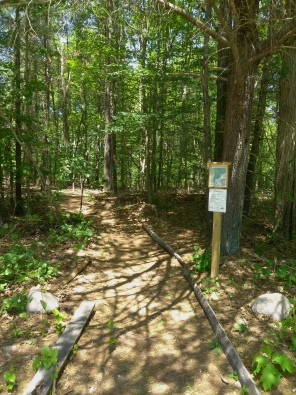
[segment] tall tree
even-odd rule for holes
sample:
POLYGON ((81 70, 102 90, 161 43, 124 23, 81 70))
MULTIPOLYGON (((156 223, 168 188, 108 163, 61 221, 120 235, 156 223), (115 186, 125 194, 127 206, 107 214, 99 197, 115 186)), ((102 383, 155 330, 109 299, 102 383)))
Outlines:
POLYGON ((291 239, 296 230, 296 112, 295 108, 296 86, 296 40, 293 40, 289 48, 285 48, 283 52, 282 67, 280 85, 279 112, 276 157, 276 174, 275 181, 276 203, 275 230, 287 239, 291 239))
POLYGON ((279 20, 279 29, 273 37, 260 41, 256 23, 259 12, 259 0, 253 0, 248 2, 236 0, 230 2, 233 23, 229 26, 221 13, 215 1, 211 0, 207 1, 212 7, 217 19, 224 30, 223 35, 218 32, 208 23, 204 22, 185 9, 164 0, 154 0, 164 8, 177 14, 207 33, 222 45, 230 48, 230 58, 227 99, 225 119, 223 150, 222 160, 233 164, 229 182, 227 205, 227 211, 223 218, 221 242, 221 252, 226 255, 238 253, 240 249, 240 237, 244 198, 245 185, 249 153, 249 146, 250 130, 255 77, 260 60, 276 50, 296 32, 296 20, 293 18, 293 24, 284 24, 279 20))
MULTIPOLYGON (((21 134, 22 122, 21 118, 22 114, 21 103, 21 14, 20 7, 16 7, 15 14, 15 37, 14 52, 15 60, 14 64, 15 68, 15 127, 16 133, 19 137, 21 134)), ((22 148, 20 143, 17 139, 15 142, 15 215, 23 215, 22 189, 22 148)))

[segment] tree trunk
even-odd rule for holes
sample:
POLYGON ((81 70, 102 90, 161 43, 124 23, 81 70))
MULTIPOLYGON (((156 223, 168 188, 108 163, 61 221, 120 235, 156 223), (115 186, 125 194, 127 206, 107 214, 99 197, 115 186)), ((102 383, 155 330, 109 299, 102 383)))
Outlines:
POLYGON ((240 56, 238 63, 231 60, 230 70, 228 84, 228 95, 226 111, 223 151, 223 161, 232 163, 231 174, 229 180, 229 184, 227 198, 227 207, 223 220, 221 242, 221 254, 231 255, 238 253, 240 249, 240 237, 244 198, 245 185, 249 154, 249 143, 251 123, 251 115, 255 78, 257 67, 255 63, 249 64, 248 61, 253 55, 253 45, 252 41, 247 41, 247 37, 245 34, 236 47, 240 50, 240 56))
POLYGON ((295 46, 296 42, 295 39, 290 48, 286 48, 283 57, 283 65, 281 74, 280 87, 279 112, 276 157, 276 167, 275 188, 276 196, 275 231, 279 233, 287 239, 291 239, 296 229, 296 112, 295 108, 296 88, 296 53, 295 46))
POLYGON ((112 63, 112 59, 110 53, 112 46, 112 31, 113 21, 112 17, 113 5, 113 0, 107 0, 107 7, 108 13, 106 23, 106 39, 107 45, 109 49, 109 53, 106 58, 106 70, 105 93, 105 127, 104 150, 104 189, 107 191, 111 191, 113 188, 113 168, 114 154, 113 149, 112 134, 110 131, 110 125, 112 120, 113 114, 113 100, 112 83, 109 74, 110 70, 110 66, 112 63))
MULTIPOLYGON (((20 23, 20 9, 21 8, 17 7, 15 16, 16 26, 15 49, 15 123, 16 133, 19 137, 21 130, 22 125, 21 118, 21 54, 20 23)), ((23 215, 22 190, 22 152, 21 145, 18 140, 15 143, 15 210, 15 215, 23 215)))
POLYGON ((254 188, 256 165, 260 150, 260 144, 262 135, 263 127, 263 123, 266 105, 266 100, 268 88, 269 78, 270 56, 265 61, 263 66, 261 83, 260 90, 258 98, 256 116, 253 132, 252 142, 250 155, 247 172, 245 191, 244 208, 244 214, 248 216, 249 214, 251 203, 251 199, 253 192, 254 188))
MULTIPOLYGON (((214 160, 218 162, 222 161, 223 149, 223 138, 225 126, 225 118, 227 99, 227 81, 221 78, 218 78, 216 83, 217 91, 216 112, 215 133, 214 156, 214 160)), ((220 71, 219 76, 225 78, 229 77, 228 76, 229 59, 230 53, 229 48, 224 48, 220 42, 217 43, 218 61, 217 65, 220 71)), ((230 16, 229 5, 227 0, 220 0, 220 11, 223 16, 225 21, 227 25, 230 25, 230 16)), ((223 27, 220 27, 220 31, 222 31, 223 27)))

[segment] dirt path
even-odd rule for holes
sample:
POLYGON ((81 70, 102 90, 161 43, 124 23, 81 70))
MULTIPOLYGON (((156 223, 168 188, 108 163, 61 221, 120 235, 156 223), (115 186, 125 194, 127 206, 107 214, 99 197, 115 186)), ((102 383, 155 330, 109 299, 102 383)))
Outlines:
MULTIPOLYGON (((95 312, 78 342, 77 354, 71 356, 59 380, 55 395, 86 395, 90 394, 107 395, 230 395, 239 394, 237 383, 227 376, 232 370, 223 352, 217 353, 208 346, 215 338, 210 326, 181 272, 180 265, 157 246, 140 226, 144 222, 177 251, 187 263, 192 261, 193 245, 205 245, 203 223, 204 201, 198 196, 178 196, 155 207, 146 204, 134 196, 119 198, 98 194, 84 199, 83 213, 92 219, 97 235, 82 252, 91 259, 91 264, 68 285, 61 287, 61 278, 53 280, 48 288, 60 298, 60 309, 69 321, 82 300, 96 300, 95 312)), ((217 283, 208 284, 204 291, 219 319, 249 370, 252 363, 252 353, 258 352, 261 339, 266 335, 269 323, 255 318, 250 311, 250 303, 264 287, 254 287, 252 283, 253 274, 243 261, 228 262, 222 270, 217 283), (233 329, 234 322, 244 322, 248 328, 247 333, 240 334, 233 329)), ((30 327, 39 321, 37 331, 30 329, 29 341, 17 340, 6 346, 5 339, 9 338, 10 329, 9 317, 4 317, 2 328, 6 329, 0 337, 0 347, 4 353, 4 366, 11 362, 17 367, 18 387, 16 394, 21 395, 32 375, 31 363, 44 344, 54 345, 58 335, 52 331, 40 336, 40 318, 31 316, 30 327)), ((55 256, 63 261, 63 277, 73 270, 73 257, 76 253, 72 249, 65 251, 51 251, 55 256)), ((80 200, 79 192, 66 191, 62 207, 67 212, 78 212, 80 200)), ((282 378, 279 389, 264 394, 287 395, 296 387, 296 379, 282 378)))
POLYGON ((97 394, 112 395, 184 394, 225 395, 234 393, 235 387, 231 385, 227 387, 221 380, 221 375, 226 375, 230 370, 224 355, 217 355, 207 347, 213 338, 210 326, 186 282, 182 277, 179 264, 158 248, 136 222, 125 223, 118 215, 114 206, 115 200, 112 197, 96 201, 93 216, 98 228, 102 229, 100 243, 85 251, 92 259, 92 264, 71 285, 72 300, 97 300, 96 311, 78 344, 78 352, 67 365, 58 386, 58 390, 60 394, 72 389, 71 395, 97 394), (113 330, 108 329, 108 323, 112 319, 114 323, 113 330), (116 342, 111 345, 107 342, 111 337, 116 342))

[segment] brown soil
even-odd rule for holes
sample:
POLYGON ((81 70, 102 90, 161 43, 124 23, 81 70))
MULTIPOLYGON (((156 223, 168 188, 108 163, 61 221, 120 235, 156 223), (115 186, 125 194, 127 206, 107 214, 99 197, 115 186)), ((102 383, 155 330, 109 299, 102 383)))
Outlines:
MULTIPOLYGON (((192 267, 192 256, 195 246, 205 247, 205 201, 202 195, 183 192, 160 195, 157 206, 147 205, 141 195, 125 195, 117 198, 101 193, 89 192, 84 200, 83 213, 92 218, 97 234, 88 244, 80 255, 69 245, 64 245, 44 251, 47 260, 62 264, 61 277, 52 279, 44 288, 49 290, 59 298, 65 326, 83 300, 96 300, 95 310, 78 343, 77 354, 71 356, 56 386, 55 394, 85 395, 89 394, 110 395, 152 395, 156 394, 183 395, 226 395, 239 394, 238 382, 228 376, 232 369, 223 353, 208 348, 214 337, 210 325, 181 272, 179 263, 155 244, 141 227, 142 222, 148 225, 188 263, 188 268, 192 267), (67 276, 84 256, 91 257, 91 263, 73 280, 62 288, 61 280, 67 276), (109 320, 114 320, 114 329, 108 329, 109 320), (110 338, 117 339, 114 344, 107 343, 110 338)), ((256 217, 245 220, 242 241, 242 252, 239 256, 223 258, 218 282, 205 281, 206 274, 195 276, 227 334, 248 369, 252 371, 252 355, 258 352, 264 338, 270 336, 268 330, 275 325, 270 320, 256 317, 251 313, 251 305, 255 298, 264 292, 283 292, 282 285, 271 276, 267 279, 254 281, 253 274, 253 263, 262 260, 254 250, 255 245, 268 259, 296 259, 296 247, 288 243, 266 239, 269 228, 269 203, 262 201, 256 211, 256 217), (249 329, 242 333, 234 329, 234 323, 242 323, 249 329)), ((18 385, 14 393, 21 395, 34 375, 32 362, 44 345, 53 346, 58 338, 52 315, 44 316, 32 315, 26 320, 3 313, 1 320, 0 347, 0 394, 6 394, 3 372, 7 371, 12 364, 15 368, 18 385), (12 328, 22 328, 22 335, 17 338, 11 338, 12 328)), ((264 393, 275 395, 287 395, 296 392, 296 377, 290 375, 282 379, 277 389, 264 393)), ((64 191, 62 209, 68 212, 79 212, 80 192, 64 191)), ((31 229, 32 236, 25 237, 28 244, 34 239, 44 237, 31 229)), ((295 297, 295 287, 284 291, 287 296, 295 297)), ((19 286, 6 291, 5 296, 19 291, 19 286)), ((4 238, 0 247, 4 251, 6 242, 4 238)))

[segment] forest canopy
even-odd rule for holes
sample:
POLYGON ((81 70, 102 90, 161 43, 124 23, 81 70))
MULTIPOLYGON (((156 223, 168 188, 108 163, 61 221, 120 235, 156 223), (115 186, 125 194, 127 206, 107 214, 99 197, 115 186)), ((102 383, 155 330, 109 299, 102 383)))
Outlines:
POLYGON ((156 190, 172 188, 190 188, 206 192, 207 162, 223 161, 232 162, 226 213, 223 220, 222 253, 231 254, 239 251, 242 216, 251 212, 251 197, 260 190, 275 196, 275 230, 290 239, 296 232, 296 113, 294 103, 296 95, 295 1, 265 1, 209 0, 204 2, 151 0, 57 1, 13 1, 1 0, 0 5, 0 82, 1 86, 0 135, 0 217, 4 218, 9 212, 20 215, 33 214, 30 187, 39 186, 43 189, 62 188, 73 185, 114 191, 145 190, 150 203, 156 190))

